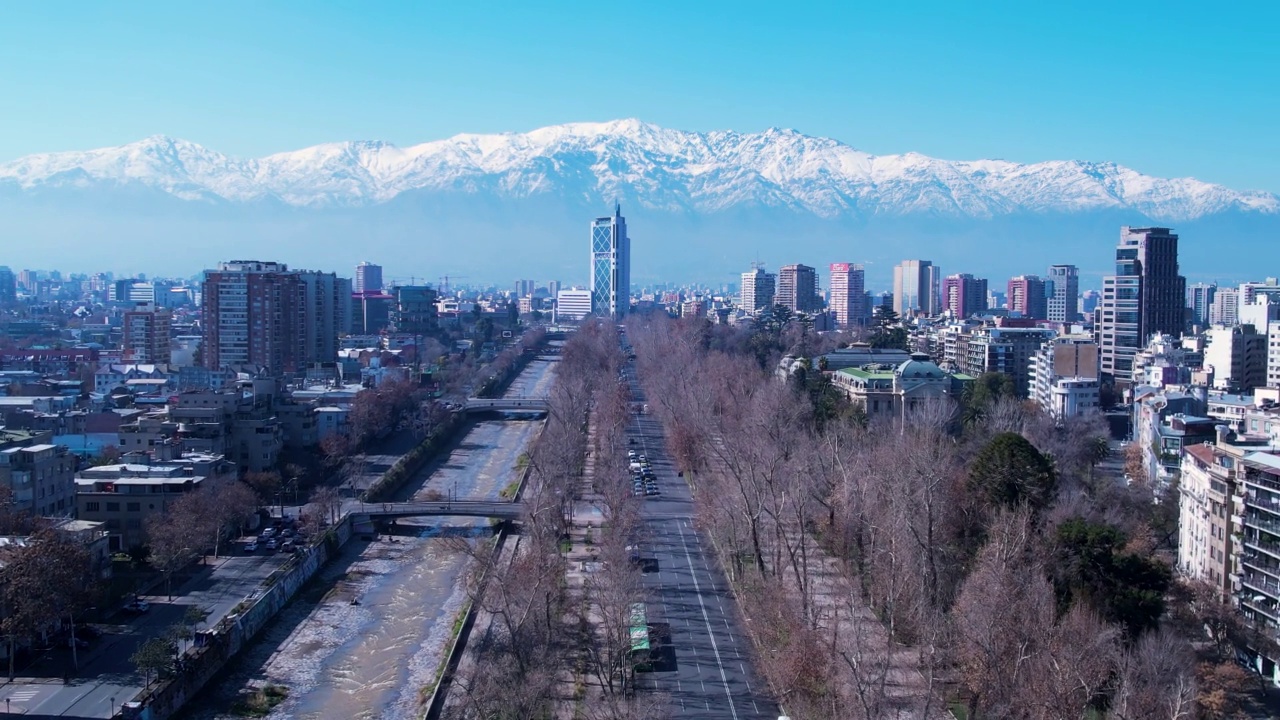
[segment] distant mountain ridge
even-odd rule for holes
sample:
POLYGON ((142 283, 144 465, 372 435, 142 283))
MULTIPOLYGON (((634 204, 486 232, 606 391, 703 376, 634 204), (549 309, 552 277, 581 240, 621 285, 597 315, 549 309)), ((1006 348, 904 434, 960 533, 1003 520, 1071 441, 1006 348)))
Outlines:
POLYGON ((0 165, 0 265, 186 275, 230 258, 262 258, 304 267, 344 271, 363 259, 382 263, 390 276, 468 275, 473 280, 548 278, 587 283, 587 223, 620 201, 632 236, 633 280, 639 284, 663 280, 732 281, 756 259, 774 267, 799 261, 822 269, 830 262, 865 262, 868 288, 890 288, 892 266, 905 258, 930 259, 949 273, 970 271, 1000 287, 1004 277, 1043 272, 1050 263, 1079 264, 1083 287, 1096 287, 1111 268, 1120 225, 1169 225, 1181 234, 1182 271, 1193 280, 1246 279, 1280 265, 1280 199, 1273 193, 1237 190, 1188 178, 1162 179, 1108 162, 1056 161, 1022 164, 998 160, 950 161, 913 154, 874 156, 837 141, 788 130, 684 132, 633 120, 555 125, 521 134, 463 135, 404 148, 380 142, 331 143, 255 159, 235 158, 190 142, 158 136, 115 148, 33 155, 0 165))
POLYGON ((875 156, 830 139, 775 128, 758 133, 678 131, 631 119, 599 123, 570 123, 522 133, 463 135, 404 148, 381 142, 330 143, 255 159, 237 159, 188 141, 156 136, 115 148, 33 155, 0 165, 0 185, 22 192, 140 186, 185 200, 218 203, 272 202, 302 208, 356 208, 385 203, 412 191, 481 194, 505 200, 561 196, 601 206, 622 198, 654 211, 701 214, 745 207, 787 209, 823 218, 927 215, 981 219, 1020 214, 1127 211, 1161 222, 1175 223, 1223 213, 1280 214, 1280 196, 1262 191, 1239 191, 1189 178, 1162 179, 1108 162, 1054 161, 1026 164, 998 160, 948 161, 913 153, 875 156))

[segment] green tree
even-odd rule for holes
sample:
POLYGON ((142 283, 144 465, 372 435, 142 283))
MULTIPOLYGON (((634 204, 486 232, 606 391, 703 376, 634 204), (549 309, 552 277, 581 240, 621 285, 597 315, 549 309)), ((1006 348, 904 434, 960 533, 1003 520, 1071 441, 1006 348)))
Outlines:
POLYGON ((1091 522, 1076 516, 1061 524, 1057 529, 1054 578, 1060 609, 1067 608, 1076 597, 1087 599, 1107 620, 1123 627, 1130 639, 1136 638, 1145 631, 1156 627, 1165 609, 1165 595, 1172 581, 1171 569, 1159 560, 1148 555, 1128 552, 1124 549, 1128 539, 1121 530, 1111 525, 1091 522))
POLYGON ((147 640, 140 645, 130 658, 130 661, 138 671, 143 672, 147 688, 151 684, 152 673, 157 673, 170 666, 175 656, 176 648, 172 640, 162 637, 154 637, 147 640))
POLYGON ((1056 475, 1051 463, 1028 441, 1018 433, 1006 432, 996 435, 978 454, 969 470, 969 487, 992 509, 1003 507, 1013 509, 1025 504, 1032 510, 1037 512, 1047 507, 1052 500, 1056 487, 1056 475))
POLYGON ((898 313, 888 306, 881 305, 876 307, 872 317, 869 344, 874 348, 879 348, 909 350, 909 340, 907 330, 903 327, 898 313))
POLYGON ((962 399, 964 420, 966 424, 972 425, 987 417, 987 413, 1000 399, 1016 397, 1016 388, 1011 377, 1007 374, 996 372, 987 372, 979 376, 973 383, 968 386, 962 399))

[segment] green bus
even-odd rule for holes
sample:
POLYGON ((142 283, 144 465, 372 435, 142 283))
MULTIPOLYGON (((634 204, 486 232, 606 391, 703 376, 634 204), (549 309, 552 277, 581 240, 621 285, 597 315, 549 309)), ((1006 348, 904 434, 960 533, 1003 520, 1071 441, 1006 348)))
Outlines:
POLYGON ((631 657, 636 670, 648 670, 650 663, 650 649, 649 632, 644 603, 635 603, 631 605, 630 618, 630 629, 631 657))

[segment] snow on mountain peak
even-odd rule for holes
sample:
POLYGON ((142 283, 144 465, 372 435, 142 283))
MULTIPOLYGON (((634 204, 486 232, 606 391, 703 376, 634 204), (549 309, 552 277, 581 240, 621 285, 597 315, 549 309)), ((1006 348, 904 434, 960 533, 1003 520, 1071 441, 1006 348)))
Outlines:
POLYGON ((747 205, 786 207, 822 216, 931 214, 988 217, 1015 213, 1076 212, 1104 209, 1130 210, 1160 221, 1179 221, 1227 211, 1280 213, 1280 198, 1271 193, 1239 191, 1189 178, 1158 179, 1109 162, 1051 161, 1025 165, 1001 160, 947 161, 912 152, 875 157, 832 139, 805 135, 792 129, 770 128, 758 133, 678 131, 632 118, 602 122, 567 123, 521 133, 467 134, 403 148, 377 140, 329 143, 254 159, 238 160, 187 141, 158 134, 120 147, 31 155, 0 166, 0 183, 27 189, 139 184, 188 200, 244 202, 273 199, 295 206, 361 205, 384 202, 411 191, 491 192, 507 198, 554 194, 603 202, 619 198, 651 208, 678 211, 716 211, 747 205))

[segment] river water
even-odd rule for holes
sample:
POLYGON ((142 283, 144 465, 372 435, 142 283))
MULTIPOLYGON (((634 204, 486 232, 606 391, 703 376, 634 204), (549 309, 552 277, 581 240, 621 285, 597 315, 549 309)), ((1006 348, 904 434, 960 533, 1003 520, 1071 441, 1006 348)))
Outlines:
MULTIPOLYGON (((432 681, 464 598, 460 582, 468 562, 435 539, 441 534, 488 535, 488 520, 458 518, 441 527, 426 519, 401 522, 418 527, 372 541, 351 540, 340 557, 321 572, 321 580, 289 606, 255 644, 245 650, 226 675, 192 704, 188 717, 199 720, 233 718, 229 705, 241 691, 269 683, 286 686, 290 696, 270 713, 269 718, 360 718, 415 719, 421 717, 421 690, 432 681)), ((467 498, 494 498, 519 475, 516 466, 539 422, 533 420, 486 420, 475 423, 446 456, 432 463, 405 487, 404 500, 436 492, 467 498)), ((553 379, 551 359, 532 361, 507 390, 506 396, 546 397, 553 379)))

